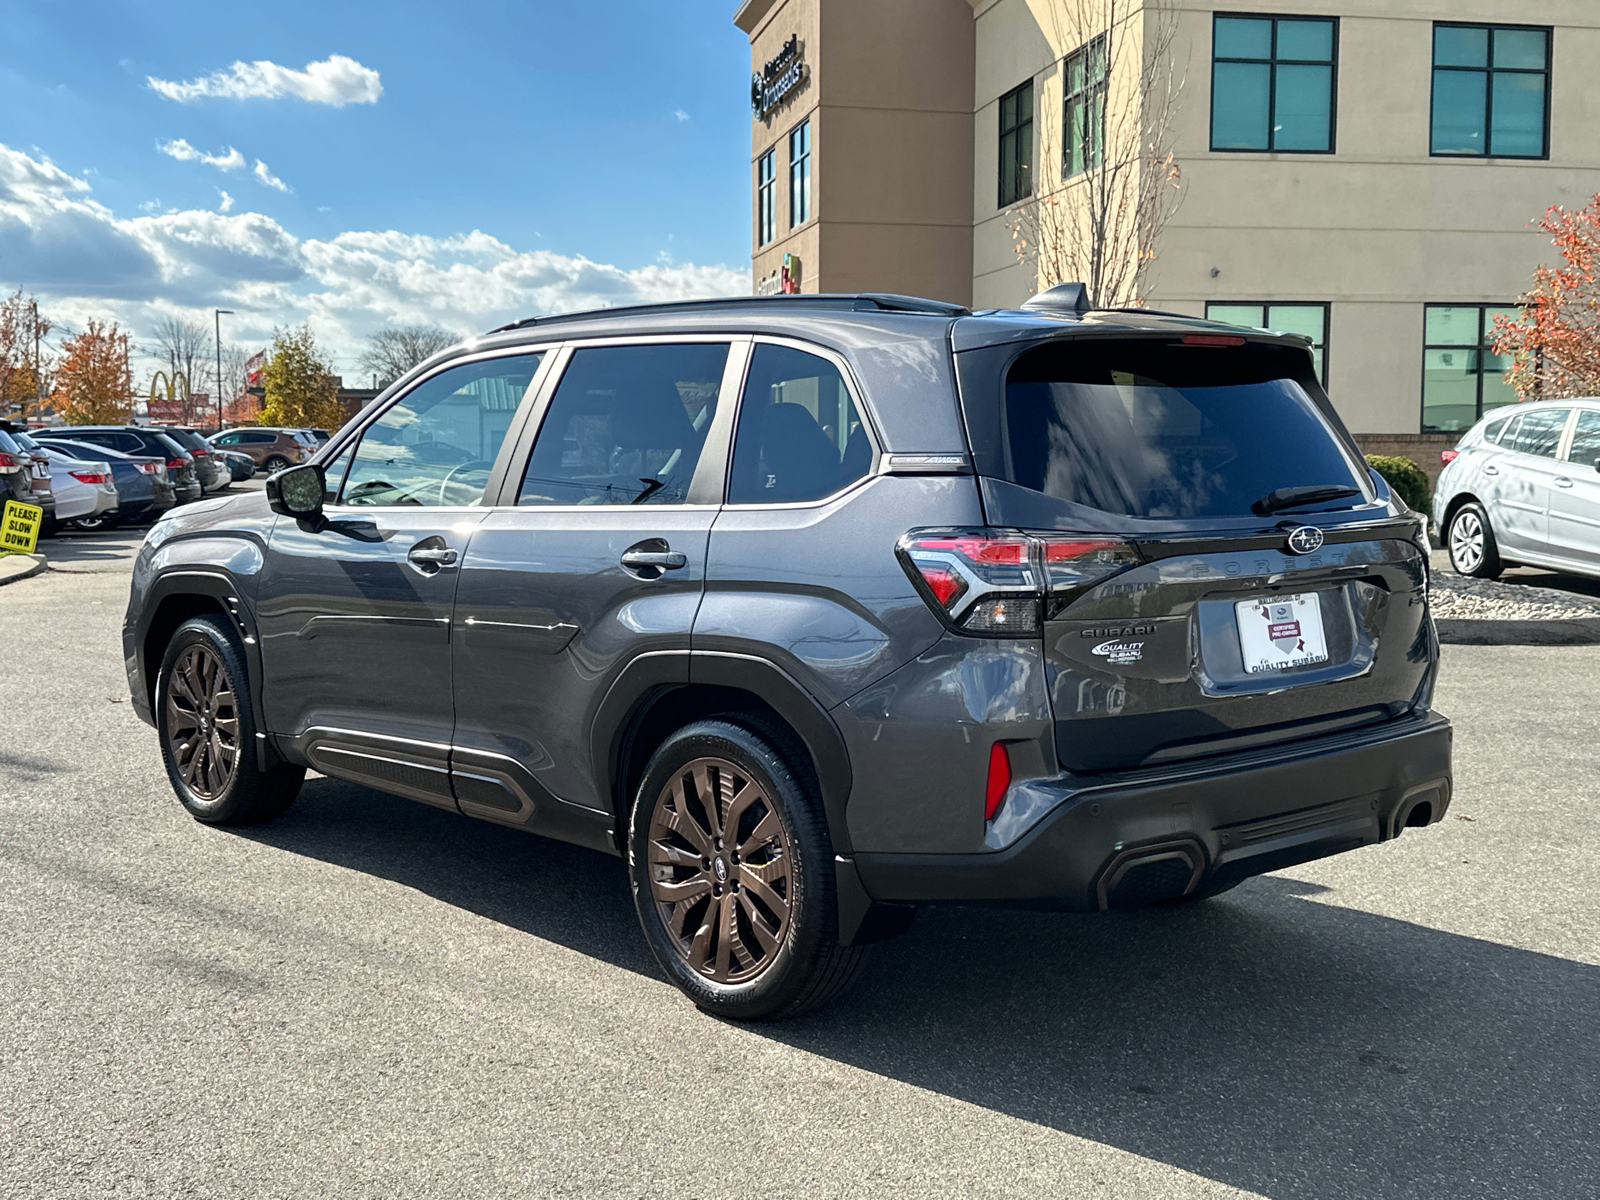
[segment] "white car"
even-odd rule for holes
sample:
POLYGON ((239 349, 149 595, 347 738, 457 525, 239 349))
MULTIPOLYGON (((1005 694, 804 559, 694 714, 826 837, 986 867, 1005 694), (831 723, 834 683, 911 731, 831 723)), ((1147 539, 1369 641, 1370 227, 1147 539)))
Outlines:
POLYGON ((100 517, 115 513, 119 504, 119 495, 115 486, 111 467, 105 461, 84 461, 44 448, 44 452, 50 459, 51 489, 56 498, 56 521, 62 524, 79 519, 100 517))
POLYGON ((1514 404, 1494 410, 1464 435, 1454 451, 1449 451, 1434 493, 1434 515, 1456 572, 1486 578, 1497 577, 1507 565, 1527 564, 1600 578, 1600 397, 1514 404))

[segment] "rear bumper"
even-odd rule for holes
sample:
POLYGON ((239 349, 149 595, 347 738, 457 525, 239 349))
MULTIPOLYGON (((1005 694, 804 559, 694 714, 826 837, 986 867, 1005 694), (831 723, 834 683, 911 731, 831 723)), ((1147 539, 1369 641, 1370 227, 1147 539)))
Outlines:
POLYGON ((1219 887, 1240 879, 1396 837, 1409 824, 1432 824, 1442 819, 1451 797, 1451 725, 1433 713, 1267 752, 1225 756, 1177 768, 1129 773, 1114 781, 1076 788, 1053 784, 1060 800, 1015 845, 985 854, 942 855, 861 853, 855 856, 856 873, 873 900, 898 903, 973 902, 1043 903, 1077 912, 1128 906, 1219 887))

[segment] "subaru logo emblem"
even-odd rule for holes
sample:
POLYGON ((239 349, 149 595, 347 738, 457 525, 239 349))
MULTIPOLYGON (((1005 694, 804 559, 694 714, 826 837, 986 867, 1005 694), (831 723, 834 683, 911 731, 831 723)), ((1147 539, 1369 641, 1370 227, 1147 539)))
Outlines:
POLYGON ((1320 529, 1309 526, 1301 526, 1294 529, 1288 534, 1287 543, 1288 550, 1293 554, 1302 555, 1313 553, 1320 549, 1324 542, 1324 535, 1320 529))

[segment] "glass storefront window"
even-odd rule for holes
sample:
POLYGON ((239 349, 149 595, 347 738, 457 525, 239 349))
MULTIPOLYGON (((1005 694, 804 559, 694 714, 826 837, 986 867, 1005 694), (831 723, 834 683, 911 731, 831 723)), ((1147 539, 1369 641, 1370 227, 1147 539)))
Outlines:
POLYGON ((1424 314, 1423 390, 1422 430, 1427 431, 1456 431, 1468 429, 1488 410, 1517 401, 1516 393, 1504 382, 1504 373, 1511 367, 1511 357, 1493 354, 1495 316, 1519 317, 1522 311, 1514 306, 1428 305, 1424 314))

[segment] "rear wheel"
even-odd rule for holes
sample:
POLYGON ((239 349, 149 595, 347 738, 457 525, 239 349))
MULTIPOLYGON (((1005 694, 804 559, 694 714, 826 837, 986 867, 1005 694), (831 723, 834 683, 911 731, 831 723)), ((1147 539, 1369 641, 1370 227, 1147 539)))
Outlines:
POLYGON ((174 635, 163 658, 157 685, 156 710, 164 763, 178 799, 195 819, 210 824, 251 824, 275 818, 293 803, 303 780, 306 768, 284 763, 263 771, 257 764, 254 719, 248 697, 248 679, 243 655, 232 630, 217 619, 199 616, 184 623, 174 635))
POLYGON ((1486 512, 1479 504, 1472 502, 1464 505, 1452 516, 1445 539, 1452 568, 1460 575, 1489 579, 1497 578, 1504 568, 1486 512))
POLYGON ((267 458, 263 464, 263 470, 269 473, 274 473, 291 465, 288 459, 280 455, 274 455, 267 458))
POLYGON ((116 527, 121 522, 119 517, 103 514, 95 516, 80 518, 70 522, 71 526, 81 531, 90 532, 108 530, 116 527))
POLYGON ((673 734, 653 755, 633 804, 629 839, 630 876, 637 910, 650 948, 673 982, 705 1012, 740 1020, 793 1016, 831 1000, 855 978, 865 952, 839 944, 832 848, 814 782, 794 769, 769 738, 726 719, 699 721, 673 734))

